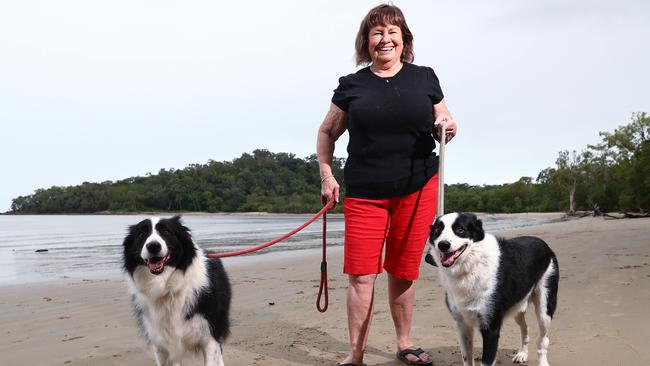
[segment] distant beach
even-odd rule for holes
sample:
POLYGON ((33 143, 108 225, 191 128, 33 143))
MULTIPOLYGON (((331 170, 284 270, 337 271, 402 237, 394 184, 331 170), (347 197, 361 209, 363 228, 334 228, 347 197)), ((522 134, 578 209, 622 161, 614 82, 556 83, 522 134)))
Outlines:
MULTIPOLYGON (((646 346, 650 335, 650 319, 647 312, 650 300, 650 219, 611 220, 588 217, 501 231, 500 236, 537 235, 547 241, 558 254, 561 275, 558 310, 551 328, 549 358, 551 365, 650 365, 650 349, 646 346)), ((329 310, 322 315, 314 309, 318 290, 320 253, 318 249, 287 252, 280 251, 257 256, 254 267, 238 258, 226 258, 224 262, 233 284, 232 334, 223 349, 227 366, 332 365, 343 358, 347 348, 347 328, 345 318, 345 290, 348 282, 342 272, 342 246, 334 246, 329 252, 329 310)), ((3 326, 0 348, 5 365, 113 365, 148 366, 155 362, 138 332, 123 278, 111 275, 106 278, 54 277, 48 281, 0 286, 0 322, 3 326)), ((413 336, 416 343, 432 354, 435 365, 459 365, 461 361, 452 319, 445 308, 444 297, 435 269, 423 262, 417 288, 413 336)), ((377 285, 377 304, 365 362, 369 365, 396 366, 393 328, 385 298, 385 275, 381 275, 377 285)), ((497 364, 511 365, 510 356, 519 344, 518 326, 511 320, 504 325, 497 364)), ((533 314, 529 314, 531 342, 528 365, 536 364, 535 340, 537 333, 533 314)), ((480 355, 480 337, 475 342, 475 354, 480 355)), ((188 359, 185 365, 198 365, 198 360, 188 359)))

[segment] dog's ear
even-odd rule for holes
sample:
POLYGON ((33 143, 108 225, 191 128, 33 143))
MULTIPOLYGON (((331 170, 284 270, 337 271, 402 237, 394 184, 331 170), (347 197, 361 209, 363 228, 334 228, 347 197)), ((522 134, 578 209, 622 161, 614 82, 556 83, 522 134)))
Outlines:
POLYGON ((485 234, 482 225, 482 221, 474 214, 470 214, 468 215, 472 218, 469 222, 469 230, 471 239, 475 242, 478 242, 483 240, 485 236, 485 234))
POLYGON ((122 245, 126 248, 132 245, 133 242, 136 235, 135 231, 137 227, 137 225, 132 225, 128 227, 128 232, 123 241, 122 245))
POLYGON ((148 218, 136 224, 128 227, 128 233, 123 242, 123 262, 124 260, 123 269, 132 274, 135 269, 139 264, 143 264, 139 254, 141 249, 141 246, 151 231, 151 222, 148 218))
POLYGON ((172 217, 168 220, 174 224, 174 226, 178 227, 182 226, 182 224, 181 215, 176 215, 172 217))
POLYGON ((170 219, 176 232, 176 235, 181 239, 187 243, 191 244, 192 242, 191 236, 190 229, 183 225, 180 215, 176 215, 170 219))
POLYGON ((123 242, 123 247, 127 247, 131 245, 138 239, 141 234, 145 234, 145 229, 149 222, 149 219, 145 219, 134 225, 129 226, 127 235, 123 242))
POLYGON ((430 227, 429 242, 432 243, 441 233, 444 228, 444 224, 438 217, 430 227))

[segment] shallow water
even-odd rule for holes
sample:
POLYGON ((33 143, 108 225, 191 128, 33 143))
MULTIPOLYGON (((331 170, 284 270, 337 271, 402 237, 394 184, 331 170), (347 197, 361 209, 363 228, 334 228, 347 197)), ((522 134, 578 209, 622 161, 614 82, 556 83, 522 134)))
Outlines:
MULTIPOLYGON (((2 215, 0 219, 0 285, 52 280, 60 278, 83 278, 103 276, 118 276, 121 272, 121 245, 129 225, 136 224, 147 216, 125 215, 34 215, 16 216, 2 215)), ((189 215, 183 217, 183 223, 192 230, 194 240, 202 248, 217 252, 234 251, 265 243, 294 229, 309 219, 312 215, 189 215)), ((269 252, 303 250, 317 248, 322 245, 322 221, 319 219, 294 236, 259 252, 248 255, 246 261, 259 261, 259 256, 269 252)), ((552 219, 521 215, 487 215, 482 217, 486 231, 496 232, 517 227, 541 225, 552 219)), ((339 215, 328 215, 328 247, 343 245, 343 218, 339 215)))

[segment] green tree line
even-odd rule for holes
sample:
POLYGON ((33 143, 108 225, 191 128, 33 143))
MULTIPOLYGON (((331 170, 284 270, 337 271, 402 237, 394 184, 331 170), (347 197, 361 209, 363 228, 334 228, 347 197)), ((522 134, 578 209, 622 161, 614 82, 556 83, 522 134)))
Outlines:
MULTIPOLYGON (((320 209, 320 179, 317 159, 315 154, 302 160, 289 153, 273 153, 266 150, 255 150, 250 154, 246 153, 232 161, 219 162, 210 160, 205 164, 192 164, 183 169, 161 169, 156 175, 150 174, 144 177, 133 177, 114 182, 92 183, 85 182, 80 185, 36 190, 34 194, 13 199, 11 213, 35 213, 39 214, 68 213, 167 211, 238 212, 309 212, 320 209)), ((342 180, 343 159, 335 158, 333 162, 333 172, 337 179, 342 180)))
POLYGON ((523 177, 514 183, 499 185, 472 186, 465 184, 457 184, 446 186, 445 202, 447 211, 509 212, 592 211, 599 213, 614 212, 637 212, 646 213, 650 208, 650 117, 645 112, 633 113, 629 123, 618 128, 613 132, 600 132, 601 142, 595 145, 589 145, 580 152, 564 150, 559 152, 555 167, 546 168, 539 173, 535 181, 530 177, 523 177))
MULTIPOLYGON (((290 153, 273 153, 266 150, 255 150, 231 161, 218 162, 211 160, 204 164, 193 164, 183 169, 162 169, 156 174, 99 183, 84 182, 80 185, 35 190, 34 194, 13 199, 10 213, 29 214, 167 211, 242 212, 313 212, 320 209, 320 179, 316 155, 301 159, 290 153)), ((610 132, 600 132, 601 143, 587 146, 583 151, 560 151, 555 166, 542 170, 536 178, 524 177, 513 183, 498 185, 480 185, 457 184, 445 185, 445 211, 504 212, 535 212, 592 210, 602 212, 624 211, 645 212, 650 208, 650 116, 643 112, 633 114, 630 122, 610 132)), ((334 158, 333 171, 338 181, 342 183, 344 159, 334 158)))

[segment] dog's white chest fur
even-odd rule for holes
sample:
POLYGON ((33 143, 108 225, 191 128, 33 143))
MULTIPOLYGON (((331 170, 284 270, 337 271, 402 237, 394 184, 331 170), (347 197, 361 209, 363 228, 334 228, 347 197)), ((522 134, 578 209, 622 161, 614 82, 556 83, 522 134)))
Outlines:
POLYGON ((194 263, 184 272, 171 267, 166 268, 163 274, 152 277, 147 268, 143 266, 139 267, 133 274, 133 280, 129 282, 135 305, 142 311, 142 323, 150 342, 157 346, 163 346, 171 355, 179 357, 188 349, 196 348, 200 344, 206 342, 205 336, 210 334, 208 322, 202 317, 194 317, 190 319, 184 319, 195 305, 198 292, 208 285, 206 274, 206 267, 203 256, 199 256, 194 259, 194 263))
POLYGON ((484 314, 490 314, 491 299, 497 284, 497 275, 500 253, 497 241, 494 236, 487 234, 481 242, 474 243, 465 252, 453 268, 445 268, 439 267, 439 273, 441 281, 447 293, 447 300, 451 311, 463 317, 468 323, 478 326, 479 319, 486 320, 484 314))

